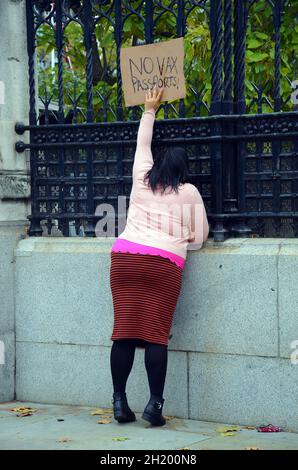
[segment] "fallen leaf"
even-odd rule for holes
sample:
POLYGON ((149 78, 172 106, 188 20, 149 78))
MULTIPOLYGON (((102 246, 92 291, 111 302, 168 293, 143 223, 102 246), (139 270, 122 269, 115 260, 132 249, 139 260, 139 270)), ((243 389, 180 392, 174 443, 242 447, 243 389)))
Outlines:
POLYGON ((174 419, 174 416, 164 416, 166 420, 170 420, 174 419))
POLYGON ((92 410, 91 415, 101 415, 106 413, 106 411, 102 409, 97 409, 93 411, 92 410))
POLYGON ((124 441, 129 439, 130 438, 122 437, 115 437, 111 439, 114 441, 124 441))
POLYGON ((17 407, 9 410, 17 413, 17 417, 23 417, 30 416, 35 412, 38 410, 30 407, 17 407))
POLYGON ((112 422, 112 421, 107 419, 103 419, 96 422, 99 424, 107 424, 112 422))
POLYGON ((216 427, 216 431, 220 433, 224 433, 228 432, 237 431, 241 430, 241 427, 239 426, 234 426, 230 425, 232 426, 221 426, 217 428, 216 427))
POLYGON ((261 426, 256 428, 258 432, 263 432, 265 433, 270 432, 281 432, 284 430, 281 427, 273 425, 274 424, 267 424, 269 425, 261 426))
POLYGON ((220 433, 222 436, 233 436, 237 434, 234 432, 230 432, 229 431, 220 433))
POLYGON ((59 438, 56 442, 61 443, 69 442, 72 440, 68 437, 63 437, 59 438))
POLYGON ((112 411, 111 409, 106 409, 100 408, 98 409, 97 409, 92 412, 91 411, 91 415, 105 415, 113 412, 112 411))
POLYGON ((16 408, 10 409, 10 411, 17 412, 30 412, 28 411, 33 412, 37 410, 30 407, 18 407, 16 408))

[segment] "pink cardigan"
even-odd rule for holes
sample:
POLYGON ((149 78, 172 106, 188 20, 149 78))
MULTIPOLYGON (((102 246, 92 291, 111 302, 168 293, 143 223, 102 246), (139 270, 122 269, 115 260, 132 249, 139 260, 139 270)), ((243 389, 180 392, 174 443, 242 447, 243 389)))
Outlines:
POLYGON ((111 251, 157 254, 169 258, 179 266, 183 268, 187 254, 187 250, 196 250, 202 247, 203 242, 207 240, 209 232, 209 226, 203 201, 198 189, 190 183, 181 184, 178 194, 168 188, 164 194, 160 192, 154 193, 143 181, 144 174, 153 166, 153 158, 151 150, 151 145, 155 115, 154 108, 143 112, 140 122, 137 139, 137 144, 133 167, 133 181, 128 212, 125 229, 118 237, 114 243, 111 251))

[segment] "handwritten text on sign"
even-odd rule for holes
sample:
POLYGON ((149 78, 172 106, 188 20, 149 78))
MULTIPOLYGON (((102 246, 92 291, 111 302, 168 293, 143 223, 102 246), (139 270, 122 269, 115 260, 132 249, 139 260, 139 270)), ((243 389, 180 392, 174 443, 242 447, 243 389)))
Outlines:
POLYGON ((179 38, 168 41, 140 46, 121 48, 120 55, 120 63, 124 94, 126 107, 144 103, 145 94, 148 89, 152 89, 155 84, 159 87, 164 87, 162 100, 167 101, 177 99, 184 98, 186 94, 184 72, 183 68, 184 60, 184 49, 183 38, 179 38))

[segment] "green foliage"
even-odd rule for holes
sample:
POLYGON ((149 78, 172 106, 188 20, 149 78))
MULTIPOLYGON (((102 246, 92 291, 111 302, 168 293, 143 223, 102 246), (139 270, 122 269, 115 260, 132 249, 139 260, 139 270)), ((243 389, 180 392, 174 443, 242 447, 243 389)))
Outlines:
MULTIPOLYGON (((248 106, 257 97, 256 87, 263 88, 263 112, 271 112, 272 108, 267 103, 273 103, 274 77, 275 38, 272 9, 268 1, 261 0, 254 3, 249 12, 246 45, 246 101, 248 106)), ((211 98, 211 43, 207 13, 198 6, 187 16, 187 30, 184 38, 185 52, 185 72, 187 91, 185 102, 186 116, 195 115, 194 102, 203 102, 209 105, 211 98)), ((116 42, 112 25, 107 18, 101 17, 95 26, 93 46, 93 67, 94 71, 93 84, 95 117, 99 122, 102 118, 102 95, 109 95, 108 106, 115 111, 117 104, 116 42)), ((64 31, 63 66, 64 100, 66 107, 71 104, 70 95, 74 100, 74 91, 77 97, 81 95, 79 105, 84 111, 86 107, 86 56, 82 29, 78 22, 71 21, 64 31)), ((38 29, 37 40, 37 52, 39 93, 41 97, 52 96, 52 100, 57 101, 57 59, 54 29, 47 25, 43 25, 38 29), (52 63, 53 53, 56 64, 54 68, 52 63)), ((294 64, 297 56, 298 36, 298 27, 295 1, 288 1, 283 18, 281 30, 281 95, 283 101, 287 101, 291 93, 290 83, 293 79, 294 64)), ((131 46, 144 39, 144 26, 141 16, 125 11, 126 17, 123 25, 122 46, 131 46)), ((156 23, 154 33, 155 41, 163 41, 177 37, 176 18, 171 11, 165 10, 156 23)), ((284 111, 291 110, 292 106, 290 101, 282 107, 284 111)), ((199 111, 202 116, 209 112, 203 105, 199 111)), ((134 1, 129 4, 136 9, 140 3, 134 1)), ((252 105, 249 112, 257 112, 256 105, 252 105)), ((108 119, 114 120, 113 114, 109 110, 108 119)), ((157 18, 159 12, 157 7, 154 12, 157 18)), ((170 103, 170 107, 176 107, 176 103, 170 103)), ((144 18, 144 9, 140 13, 144 18)))

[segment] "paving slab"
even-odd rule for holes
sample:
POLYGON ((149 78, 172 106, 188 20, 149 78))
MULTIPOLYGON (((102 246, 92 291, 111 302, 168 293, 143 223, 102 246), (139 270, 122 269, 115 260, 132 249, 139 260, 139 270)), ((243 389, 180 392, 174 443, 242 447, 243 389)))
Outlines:
POLYGON ((166 425, 162 427, 155 427, 141 418, 141 413, 136 413, 137 420, 132 423, 124 423, 120 424, 114 420, 110 409, 106 409, 111 422, 106 424, 97 424, 102 416, 92 414, 94 407, 52 405, 23 402, 10 402, 0 404, 0 450, 51 450, 60 449, 109 450, 179 450, 184 449, 197 450, 243 449, 253 447, 264 449, 283 449, 298 450, 298 434, 287 432, 264 434, 260 433, 255 429, 249 430, 242 427, 232 436, 222 436, 218 429, 223 426, 234 427, 230 424, 215 423, 184 419, 168 416, 166 425), (36 410, 31 416, 19 417, 11 409, 21 407, 30 407, 36 410), (124 438, 124 440, 115 440, 115 438, 124 438))

